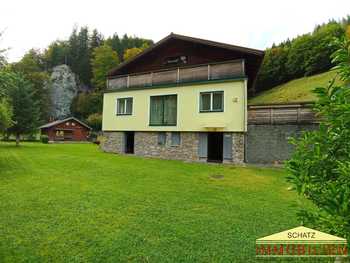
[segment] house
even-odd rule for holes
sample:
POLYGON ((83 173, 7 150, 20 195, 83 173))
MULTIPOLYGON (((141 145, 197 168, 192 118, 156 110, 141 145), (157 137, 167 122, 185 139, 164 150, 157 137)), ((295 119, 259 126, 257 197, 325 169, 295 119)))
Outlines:
POLYGON ((39 127, 42 135, 44 134, 48 136, 50 141, 86 141, 90 133, 91 129, 88 125, 77 119, 73 117, 70 117, 65 119, 61 120, 54 121, 46 124, 39 127))
POLYGON ((111 70, 108 76, 107 89, 104 94, 103 111, 103 130, 105 138, 104 142, 101 146, 104 151, 119 153, 128 153, 143 156, 196 161, 230 162, 239 163, 244 162, 245 134, 247 130, 247 91, 254 91, 254 84, 264 55, 263 51, 215 42, 176 34, 172 33, 138 55, 111 70))

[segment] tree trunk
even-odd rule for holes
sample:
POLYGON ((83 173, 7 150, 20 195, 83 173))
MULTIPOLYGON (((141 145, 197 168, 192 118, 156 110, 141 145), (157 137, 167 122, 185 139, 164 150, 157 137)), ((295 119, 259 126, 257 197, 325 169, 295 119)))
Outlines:
POLYGON ((16 146, 19 146, 20 140, 20 134, 18 133, 16 133, 16 146))

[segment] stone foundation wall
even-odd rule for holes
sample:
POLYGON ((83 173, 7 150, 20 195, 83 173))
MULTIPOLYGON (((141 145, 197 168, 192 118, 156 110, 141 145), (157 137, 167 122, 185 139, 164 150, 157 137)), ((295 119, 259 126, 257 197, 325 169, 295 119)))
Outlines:
MULTIPOLYGON (((172 145, 171 132, 166 132, 166 143, 163 145, 159 145, 158 140, 159 132, 135 132, 134 143, 134 154, 140 156, 153 157, 165 159, 172 159, 188 161, 202 161, 206 162, 207 158, 199 158, 199 132, 180 132, 180 145, 172 145)), ((119 132, 104 132, 103 134, 105 138, 103 142, 101 142, 101 149, 106 152, 111 152, 123 154, 124 152, 124 132, 119 132)), ((244 163, 244 137, 244 133, 232 133, 232 158, 223 160, 226 163, 233 163, 240 164, 244 163)))
POLYGON ((318 129, 320 125, 311 123, 309 124, 280 124, 270 125, 272 124, 259 125, 249 124, 248 129, 246 147, 246 163, 275 164, 281 163, 290 158, 294 150, 294 146, 289 143, 289 137, 298 137, 305 131, 312 131, 318 129))
POLYGON ((102 141, 100 146, 103 151, 108 152, 119 153, 123 153, 124 151, 123 147, 124 143, 123 141, 124 139, 124 133, 122 132, 112 131, 114 132, 103 132, 104 140, 102 141))
POLYGON ((180 144, 175 146, 171 145, 171 132, 166 132, 166 141, 165 145, 158 145, 158 132, 135 132, 135 155, 153 157, 161 158, 166 159, 173 159, 189 161, 199 161, 198 152, 198 134, 195 132, 181 132, 180 135, 181 139, 180 144))
POLYGON ((245 160, 245 137, 244 133, 232 133, 232 162, 238 164, 243 164, 245 160))

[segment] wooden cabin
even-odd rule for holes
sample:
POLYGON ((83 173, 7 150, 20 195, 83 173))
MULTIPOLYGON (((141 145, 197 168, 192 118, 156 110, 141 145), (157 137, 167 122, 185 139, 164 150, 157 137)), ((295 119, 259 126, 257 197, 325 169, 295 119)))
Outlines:
POLYGON ((61 120, 54 121, 46 124, 39 127, 42 135, 47 135, 50 142, 59 141, 87 141, 90 133, 91 129, 88 125, 81 121, 73 117, 70 117, 65 119, 61 120))

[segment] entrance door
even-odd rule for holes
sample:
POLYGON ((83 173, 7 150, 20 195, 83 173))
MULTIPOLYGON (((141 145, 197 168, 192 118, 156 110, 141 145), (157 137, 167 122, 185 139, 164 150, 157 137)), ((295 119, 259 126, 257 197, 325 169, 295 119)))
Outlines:
POLYGON ((215 132, 209 132, 208 135, 208 162, 222 162, 223 160, 223 133, 215 132))
POLYGON ((128 153, 133 154, 134 152, 134 132, 125 132, 125 153, 128 153))

